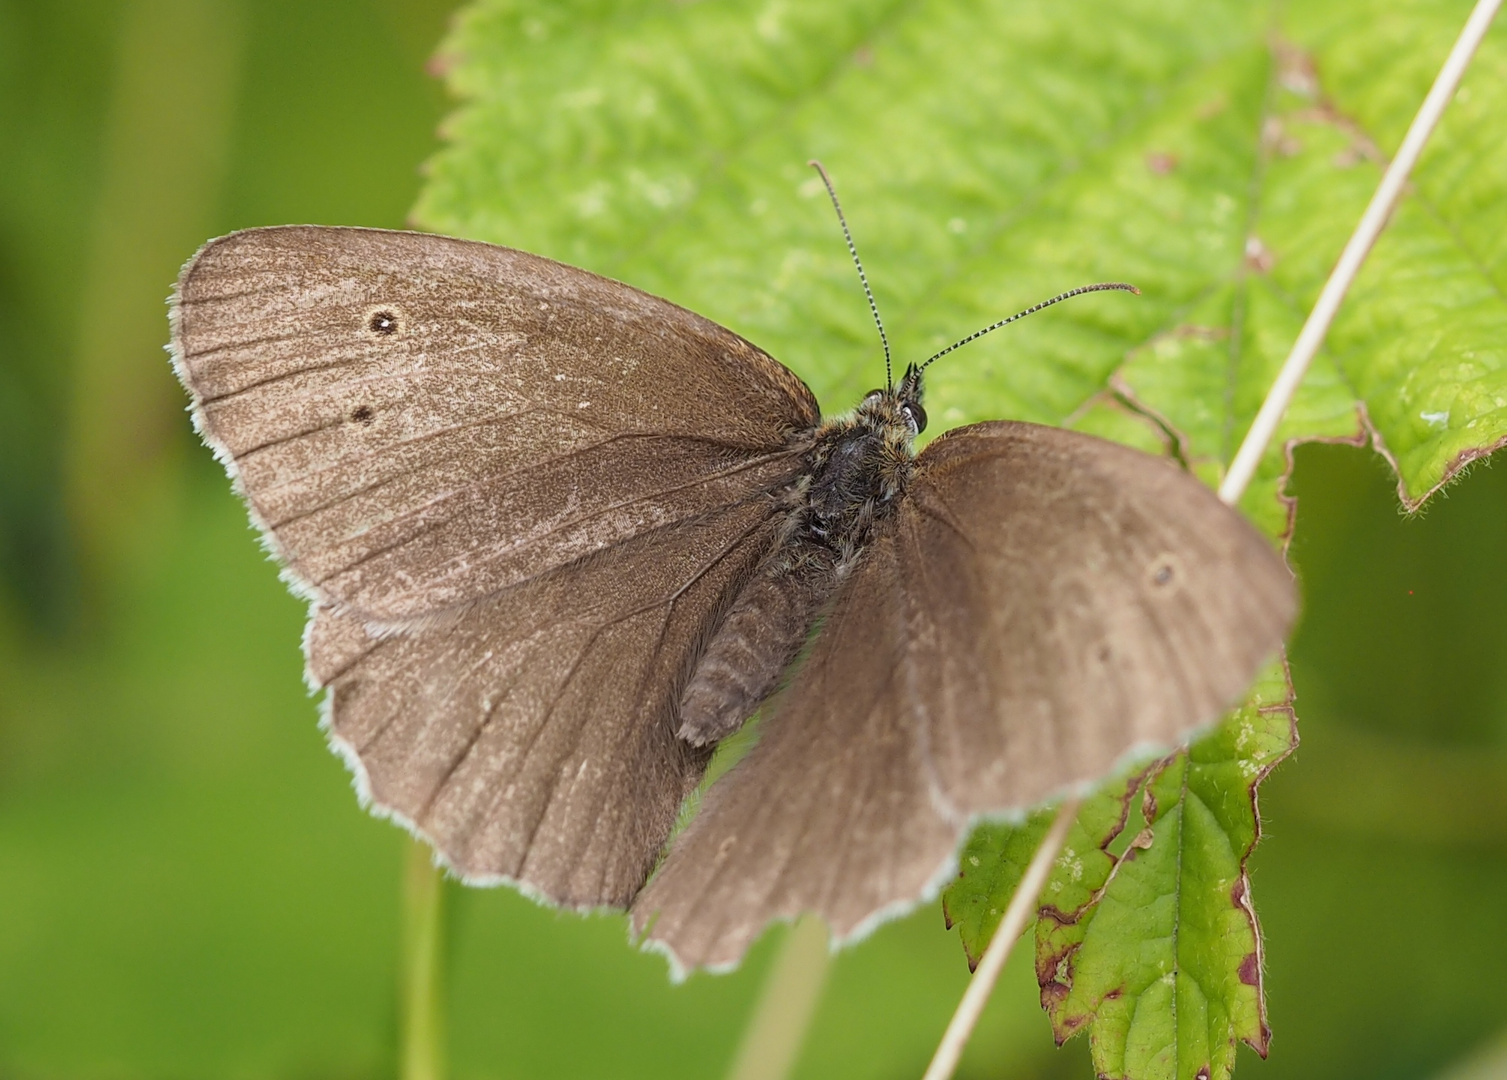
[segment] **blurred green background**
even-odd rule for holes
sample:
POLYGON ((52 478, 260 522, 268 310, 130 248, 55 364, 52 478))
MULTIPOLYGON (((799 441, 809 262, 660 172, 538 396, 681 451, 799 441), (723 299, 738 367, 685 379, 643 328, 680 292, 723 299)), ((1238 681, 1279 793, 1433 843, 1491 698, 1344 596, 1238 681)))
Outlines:
MULTIPOLYGON (((166 295, 178 268, 203 239, 239 227, 290 222, 402 226, 448 103, 426 69, 451 5, 427 0, 0 1, 0 1077, 378 1077, 395 1075, 399 876, 406 838, 358 810, 342 765, 325 750, 299 672, 302 605, 285 594, 218 467, 192 436, 164 356, 166 295)), ((1387 467, 1367 450, 1316 446, 1300 450, 1294 488, 1301 502, 1293 556, 1304 580, 1306 615, 1291 649, 1304 746, 1261 790, 1267 837, 1253 860, 1254 895, 1265 933, 1273 1048, 1268 1063, 1243 1050, 1240 1076, 1399 1078, 1507 1074, 1507 478, 1482 466, 1413 519, 1400 516, 1387 467)), ((669 986, 663 961, 631 950, 621 918, 559 916, 507 892, 450 887, 447 990, 456 1077, 708 1077, 725 1071, 782 931, 772 932, 739 973, 669 986)), ((933 904, 839 957, 797 1070, 803 1076, 918 1076, 968 977, 960 947, 933 904)), ((1016 959, 965 1060, 963 1076, 1089 1077, 1086 1047, 1053 1048, 1028 967, 1016 959)))

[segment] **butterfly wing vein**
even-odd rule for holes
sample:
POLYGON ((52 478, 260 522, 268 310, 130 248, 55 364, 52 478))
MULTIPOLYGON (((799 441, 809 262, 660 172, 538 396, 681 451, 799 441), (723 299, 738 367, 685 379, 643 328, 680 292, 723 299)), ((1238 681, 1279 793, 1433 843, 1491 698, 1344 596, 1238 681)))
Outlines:
POLYGON ((243 232, 209 243, 183 271, 173 309, 175 367, 190 393, 197 427, 223 460, 294 587, 315 602, 305 643, 311 683, 329 688, 327 727, 373 805, 429 838, 454 870, 471 880, 510 880, 553 901, 576 906, 625 905, 644 880, 707 756, 673 738, 679 689, 725 607, 775 540, 774 493, 792 478, 818 409, 804 383, 743 339, 666 301, 536 256, 447 238, 372 230, 290 227, 243 232))
POLYGON ((1261 663, 1277 651, 1297 608, 1291 574, 1263 538, 1194 479, 1162 460, 1072 432, 1017 423, 988 423, 951 431, 919 456, 907 499, 877 535, 840 595, 805 664, 763 724, 757 747, 708 793, 697 816, 634 904, 634 925, 686 967, 733 965, 767 922, 816 911, 839 940, 849 940, 937 892, 955 872, 956 850, 979 817, 1017 814, 1051 796, 1102 777, 1129 754, 1170 748, 1213 721, 1243 693, 1261 663))

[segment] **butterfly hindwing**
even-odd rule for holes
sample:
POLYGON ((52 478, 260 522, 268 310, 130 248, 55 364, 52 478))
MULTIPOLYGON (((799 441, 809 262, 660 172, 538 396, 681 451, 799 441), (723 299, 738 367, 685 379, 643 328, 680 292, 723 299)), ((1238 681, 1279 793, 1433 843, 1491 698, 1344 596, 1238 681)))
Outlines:
POLYGON ((928 756, 937 790, 955 816, 1029 807, 1053 792, 1106 774, 1133 748, 1169 748, 1217 718, 1247 689, 1260 664, 1276 653, 1297 611, 1294 578, 1270 543, 1205 486, 1167 460, 1065 429, 994 421, 959 429, 934 442, 921 457, 915 489, 899 515, 898 534, 910 612, 912 691, 924 703, 928 756))
POLYGON ((888 909, 925 893, 955 844, 956 827, 938 813, 930 793, 919 715, 904 689, 906 640, 902 597, 890 586, 900 572, 893 530, 883 530, 838 594, 791 686, 770 703, 754 749, 706 793, 698 814, 675 841, 667 860, 634 903, 632 923, 684 967, 731 967, 770 921, 815 911, 839 938, 851 936, 888 909))
POLYGON ((814 911, 842 940, 934 893, 948 879, 957 847, 978 816, 1018 813, 1056 792, 1092 781, 1134 750, 1173 746, 1235 702, 1262 662, 1277 650, 1297 608, 1291 573, 1263 538, 1194 478, 1159 458, 1063 429, 1002 422, 965 427, 939 438, 920 455, 900 509, 880 524, 787 692, 770 704, 756 747, 716 785, 634 906, 635 926, 688 967, 734 963, 768 920, 814 911))
POLYGON ((369 799, 422 832, 453 869, 475 884, 507 879, 570 907, 626 906, 657 859, 684 795, 698 781, 710 751, 677 740, 671 719, 688 661, 771 545, 775 529, 765 508, 752 502, 675 531, 672 545, 630 539, 584 564, 547 574, 479 602, 455 622, 375 637, 355 618, 318 610, 306 642, 311 674, 330 689, 329 734, 353 766, 369 799))

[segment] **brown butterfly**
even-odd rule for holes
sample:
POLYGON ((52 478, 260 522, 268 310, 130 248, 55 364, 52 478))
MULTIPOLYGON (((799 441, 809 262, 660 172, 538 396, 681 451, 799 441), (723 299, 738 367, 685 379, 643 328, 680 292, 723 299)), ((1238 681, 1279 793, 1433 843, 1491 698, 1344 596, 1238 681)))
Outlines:
POLYGON ((800 378, 743 338, 684 309, 616 282, 521 251, 427 234, 308 226, 247 230, 208 243, 181 272, 172 308, 172 353, 198 429, 228 470, 294 589, 313 603, 305 643, 309 681, 328 690, 324 723, 366 803, 420 835, 469 884, 507 883, 569 908, 631 907, 633 927, 684 967, 733 965, 768 921, 815 911, 843 941, 934 894, 953 873, 959 843, 979 817, 1014 812, 1103 775, 1135 748, 1174 745, 1228 708, 1283 639, 1297 609, 1292 575, 1261 536, 1196 480, 1162 459, 1072 431, 1002 420, 949 431, 916 456, 911 442, 925 426, 921 365, 865 397, 854 413, 826 422, 800 378), (698 814, 663 855, 680 807, 701 779, 713 748, 758 709, 763 717, 756 747, 706 794, 698 814))

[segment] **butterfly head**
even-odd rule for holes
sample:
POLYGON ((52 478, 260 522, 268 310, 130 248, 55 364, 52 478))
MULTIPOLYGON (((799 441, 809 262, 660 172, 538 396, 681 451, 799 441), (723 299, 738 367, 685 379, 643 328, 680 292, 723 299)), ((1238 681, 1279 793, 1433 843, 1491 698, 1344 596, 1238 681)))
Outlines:
POLYGON ((909 364, 902 379, 892 392, 899 404, 901 414, 913 431, 913 435, 918 434, 925 430, 927 423, 927 417, 921 402, 923 395, 922 370, 914 364, 909 364))
POLYGON ((895 438, 907 444, 926 428, 927 416, 922 404, 922 373, 913 363, 907 369, 899 384, 889 389, 876 389, 868 392, 858 407, 858 418, 867 428, 892 430, 895 438))

